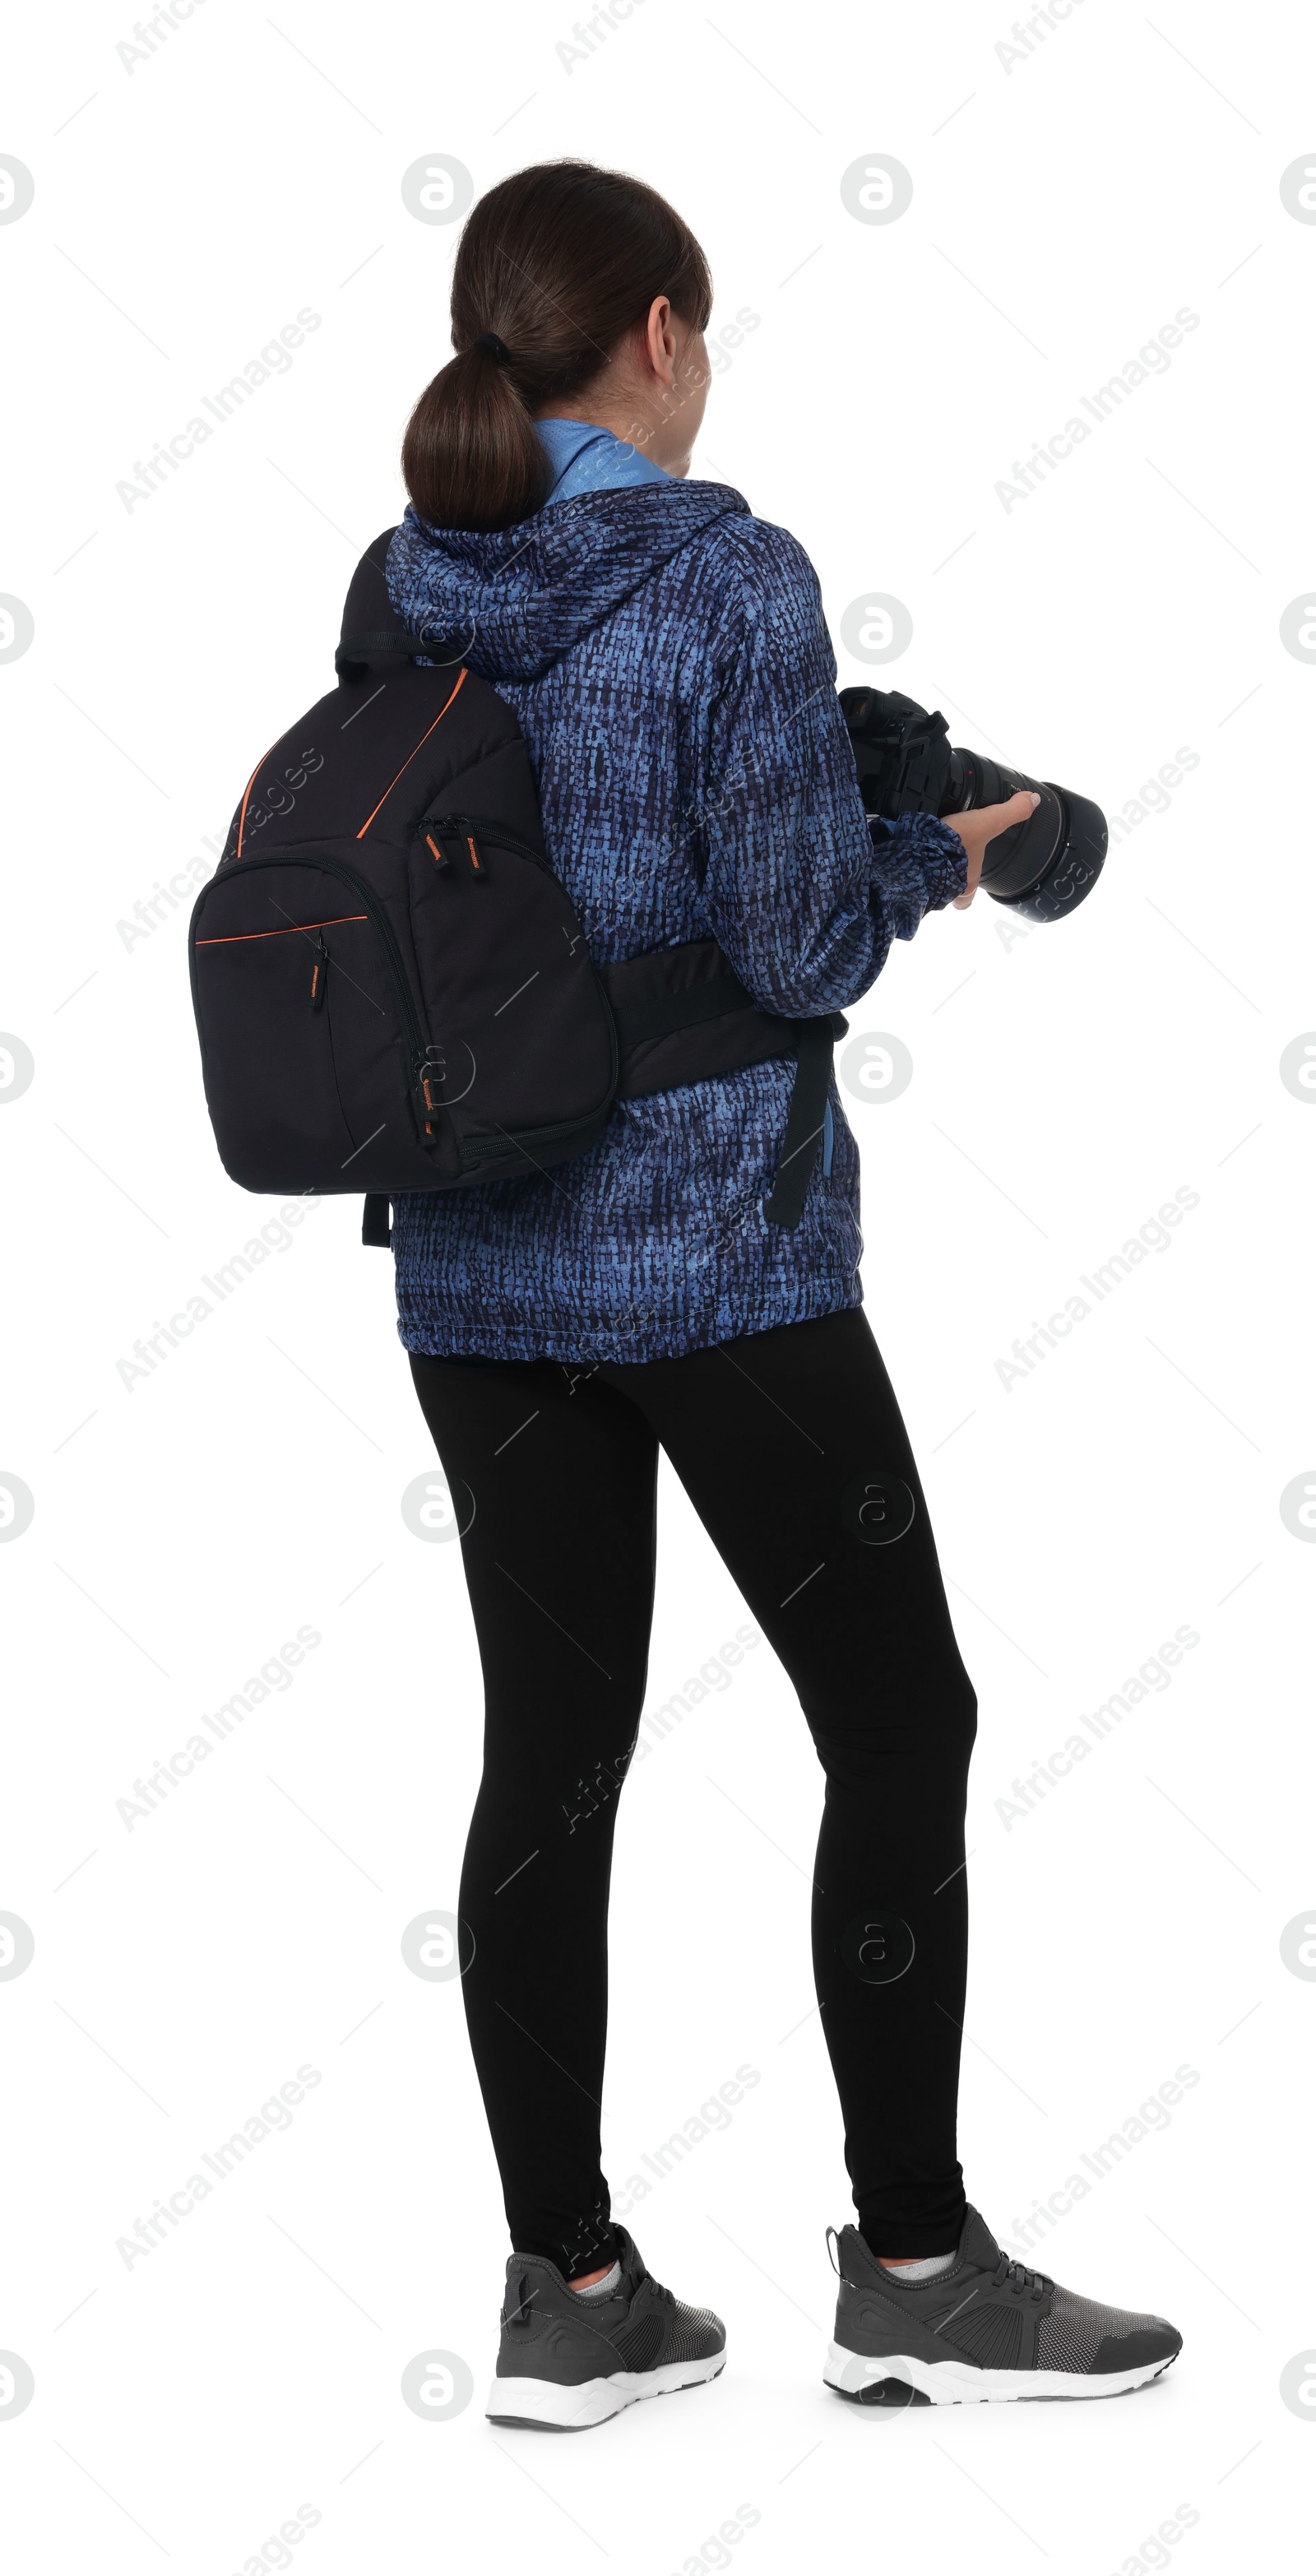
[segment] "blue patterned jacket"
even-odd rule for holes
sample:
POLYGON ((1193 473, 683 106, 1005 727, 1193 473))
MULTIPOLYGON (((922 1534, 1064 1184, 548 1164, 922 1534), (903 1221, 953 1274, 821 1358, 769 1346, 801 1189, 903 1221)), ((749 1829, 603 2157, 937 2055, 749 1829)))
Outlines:
MULTIPOLYGON (((539 784, 547 848, 599 964, 714 936, 763 1010, 807 1017, 854 1003, 880 973, 890 946, 965 888, 961 842, 932 816, 904 817, 875 848, 861 803, 816 576, 801 546, 724 485, 666 478, 549 502, 535 517, 499 533, 431 529, 409 509, 388 556, 389 592, 410 628, 475 632, 468 659, 516 711, 539 784)), ((833 1086, 827 1133, 799 1224, 787 1230, 764 1218, 785 1128, 794 1062, 774 1061, 618 1105, 597 1144, 547 1175, 398 1199, 393 1216, 400 1335, 407 1349, 426 1354, 643 1363, 860 1303, 858 1155, 833 1086)))

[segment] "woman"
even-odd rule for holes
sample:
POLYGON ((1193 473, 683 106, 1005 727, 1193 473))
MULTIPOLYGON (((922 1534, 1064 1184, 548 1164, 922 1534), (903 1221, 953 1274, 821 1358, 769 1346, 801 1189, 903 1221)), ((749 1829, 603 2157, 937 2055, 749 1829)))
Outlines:
MULTIPOLYGON (((463 1992, 512 2235, 492 2420, 578 2428, 645 2396, 716 2377, 726 2357, 722 2324, 655 2284, 611 2209, 599 2151, 612 1827, 643 1700, 654 1576, 656 1463, 661 1446, 796 1688, 827 1780, 812 1919, 816 1985, 842 2109, 858 2223, 839 2237, 840 2307, 825 2376, 841 2393, 882 2403, 1117 2390, 1157 2374, 1180 2348, 1164 2321, 1096 2307, 1004 2257, 964 2194, 954 2124, 967 1930, 962 1820, 976 1703, 956 1646, 917 1469, 885 1370, 860 1309, 857 1155, 833 1085, 796 1224, 767 1212, 785 1136, 794 1067, 780 1058, 620 1103, 599 1143, 551 1173, 394 1203, 400 1330, 447 1478, 475 1499, 462 1547, 486 1684, 485 1763, 458 1900, 473 1952, 463 1992)), ((389 553, 390 595, 412 632, 468 638, 468 659, 515 709, 538 777, 548 849, 599 965, 715 938, 761 1011, 798 1022, 853 1004, 927 912, 972 901, 986 841, 1031 811, 1029 795, 946 823, 921 814, 869 830, 858 791, 816 579, 800 546, 723 485, 686 481, 708 387, 709 270, 696 240, 664 200, 629 178, 570 161, 521 171, 476 205, 459 244, 452 289, 453 356, 417 402, 402 452, 411 507, 389 553)))

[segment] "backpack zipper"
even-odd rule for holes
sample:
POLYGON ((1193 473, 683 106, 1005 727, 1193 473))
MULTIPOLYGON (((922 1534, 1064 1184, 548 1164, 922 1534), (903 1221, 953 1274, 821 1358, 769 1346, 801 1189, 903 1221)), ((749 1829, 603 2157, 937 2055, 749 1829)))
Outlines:
MULTIPOLYGON (((433 833, 448 834, 467 841, 472 850, 480 840, 508 850, 532 863, 551 876, 554 872, 545 856, 502 827, 462 813, 446 812, 439 815, 426 815, 417 827, 418 836, 426 838, 433 833)), ((472 873, 481 876, 485 873, 476 856, 472 873)))

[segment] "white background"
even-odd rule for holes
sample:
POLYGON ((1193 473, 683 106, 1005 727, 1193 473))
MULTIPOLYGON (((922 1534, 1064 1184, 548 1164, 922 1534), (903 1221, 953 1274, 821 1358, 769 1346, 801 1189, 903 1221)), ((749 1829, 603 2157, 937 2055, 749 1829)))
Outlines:
MULTIPOLYGON (((305 2501, 309 2569, 620 2566, 655 2576, 736 2556, 708 2537, 744 2503, 749 2569, 851 2564, 1234 2568, 1283 2535, 1316 2434, 1280 2400, 1280 2374, 1315 2330, 1301 2078, 1316 1993, 1280 1959, 1280 1931, 1316 1899, 1301 1606, 1316 1560, 1280 1519, 1280 1492, 1313 1464, 1308 1177, 1316 1111, 1280 1082, 1280 1051, 1314 1023, 1307 746, 1315 672, 1281 644, 1279 618, 1311 578, 1309 340, 1315 230, 1284 211, 1279 176, 1310 145, 1311 49, 1297 10, 1084 0, 1007 66, 1008 23, 981 0, 791 11, 646 0, 573 63, 565 10, 199 6, 129 69, 127 17, 75 4, 12 25, 5 150, 35 175, 32 210, 1 232, 11 439, 0 585, 35 617, 32 648, 0 669, 9 823, 0 1024, 32 1049, 36 1078, 4 1103, 8 1397, 2 1468, 32 1489, 35 1519, 0 1555, 18 1677, 7 1697, 0 1904, 33 1928, 33 1964, 0 1988, 7 2065, 0 2342, 35 2373, 34 2401, 0 2428, 16 2566, 229 2576, 305 2501), (762 2081, 633 2217, 654 2270, 729 2320, 730 2364, 718 2385, 561 2445, 485 2425, 506 2239, 455 1984, 411 1975, 399 1937, 421 1911, 452 1907, 478 1760, 480 1687, 457 1549, 413 1538, 398 1499, 431 1458, 395 1330, 388 1260, 357 1245, 358 1202, 329 1203, 131 1391, 115 1365, 273 1213, 223 1177, 203 1107, 179 909, 129 947, 115 925, 216 840, 262 746, 323 689, 356 552, 401 512, 398 440, 412 398, 443 358, 454 232, 406 211, 401 173, 441 151, 486 186, 522 162, 570 151, 636 170, 671 194, 705 242, 718 282, 714 333, 746 305, 762 318, 717 382, 698 461, 809 547, 834 629, 868 583, 908 604, 914 642, 878 679, 948 710, 955 732, 1122 808, 1185 745, 1199 765, 1118 847, 1078 917, 1009 946, 990 902, 931 921, 853 1016, 913 1052, 904 1096, 852 1105, 864 1159, 867 1309, 912 1428, 982 1719, 970 1800, 972 1950, 961 2140, 970 2194, 1003 2237, 1182 2064, 1201 2080, 1055 2230, 1043 2258, 1073 2288, 1173 2316, 1187 2343, 1167 2379, 1124 2403, 869 2415, 821 2388, 833 2288, 822 2229, 849 2214, 839 2124, 811 1997, 806 1905, 821 1778, 792 1694, 764 1647, 632 1776, 619 1825, 605 2149, 615 2185, 744 2062, 762 2081), (292 1685, 131 1832, 115 1803, 304 1623, 322 1633, 292 1685), (115 2243, 303 2064, 322 2076, 285 2130, 131 2269, 115 2243), (1086 1764, 1007 1830, 995 1802, 1183 1623, 1201 1643, 1086 1764), (115 488, 304 306, 323 317, 289 368, 131 512, 115 488), (1007 512, 993 488, 1185 305, 1200 327, 1042 487, 1007 512), (1007 1392, 994 1364, 1181 1187, 1201 1203, 1072 1335, 1007 1392), (908 166, 914 202, 888 227, 846 213, 840 174, 874 151, 908 166), (432 2423, 402 2403, 404 2365, 441 2349, 469 2364, 475 2401, 432 2423), (1149 2536, 1184 2504, 1199 2517, 1169 2549, 1149 2536)), ((747 1614, 669 1477, 650 1691, 665 1701, 747 1614)))

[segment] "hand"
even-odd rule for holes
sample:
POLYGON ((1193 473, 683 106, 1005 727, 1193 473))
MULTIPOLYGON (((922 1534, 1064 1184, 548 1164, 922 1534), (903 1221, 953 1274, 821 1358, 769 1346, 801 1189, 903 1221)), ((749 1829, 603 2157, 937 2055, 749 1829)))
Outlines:
POLYGON ((1027 821, 1040 802, 1037 792, 1020 790, 1007 801, 966 812, 945 815, 940 818, 960 839, 968 856, 968 875, 965 893, 954 899, 954 908, 967 908, 972 901, 980 880, 984 854, 988 843, 1012 827, 1027 821))

